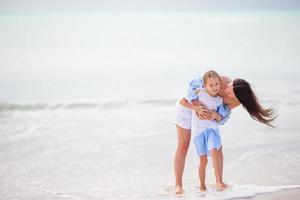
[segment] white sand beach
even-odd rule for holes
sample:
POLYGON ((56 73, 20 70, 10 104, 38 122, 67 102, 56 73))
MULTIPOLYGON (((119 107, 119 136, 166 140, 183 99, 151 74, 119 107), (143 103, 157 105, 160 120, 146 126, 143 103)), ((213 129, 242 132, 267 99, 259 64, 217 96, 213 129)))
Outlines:
MULTIPOLYGON (((1 130, 0 157, 1 195, 2 199, 128 199, 158 199, 175 198, 173 187, 173 168, 172 164, 176 143, 175 131, 170 119, 173 111, 172 101, 162 101, 158 102, 131 102, 90 105, 79 104, 67 105, 52 105, 36 107, 2 107, 0 118, 1 130)), ((291 189, 298 187, 299 173, 299 145, 298 132, 290 130, 289 127, 284 128, 284 121, 278 122, 281 129, 269 129, 249 120, 242 109, 238 109, 233 114, 227 125, 222 128, 222 135, 225 158, 225 180, 230 184, 234 185, 233 190, 226 193, 208 193, 207 198, 225 199, 250 197, 263 198, 259 196, 272 197, 276 194, 293 194, 299 190, 291 189), (275 194, 259 194, 273 191, 275 194), (235 126, 234 121, 240 126, 235 126)), ((199 196, 197 172, 197 166, 198 160, 191 144, 186 166, 184 180, 186 192, 184 198, 189 199, 195 199, 199 196)), ((208 184, 214 183, 212 168, 209 163, 207 175, 208 184)), ((281 121, 285 118, 293 122, 288 114, 290 110, 281 109, 281 121)), ((292 130, 297 129, 296 121, 292 130)), ((300 114, 294 114, 295 119, 300 114)))

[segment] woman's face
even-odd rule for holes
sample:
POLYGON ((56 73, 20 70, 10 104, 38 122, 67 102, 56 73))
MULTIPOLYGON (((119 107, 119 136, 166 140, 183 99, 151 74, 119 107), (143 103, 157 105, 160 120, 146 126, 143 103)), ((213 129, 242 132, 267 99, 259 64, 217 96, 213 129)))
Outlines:
POLYGON ((225 93, 227 96, 232 98, 236 96, 235 95, 233 89, 233 82, 229 82, 231 83, 228 83, 224 91, 225 91, 225 93))

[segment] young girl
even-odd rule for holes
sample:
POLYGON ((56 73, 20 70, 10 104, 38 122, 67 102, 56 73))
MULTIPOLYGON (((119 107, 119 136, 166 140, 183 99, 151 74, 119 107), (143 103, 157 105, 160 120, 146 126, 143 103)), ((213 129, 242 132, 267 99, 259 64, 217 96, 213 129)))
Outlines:
MULTIPOLYGON (((187 152, 190 142, 191 137, 192 121, 193 117, 195 122, 195 114, 200 115, 197 117, 211 120, 215 119, 212 117, 217 117, 215 113, 211 113, 204 103, 200 102, 198 94, 204 89, 204 82, 202 77, 199 79, 193 79, 189 85, 187 92, 187 95, 183 98, 187 103, 183 103, 181 97, 177 102, 175 106, 175 113, 174 124, 176 125, 178 138, 178 146, 175 154, 174 165, 174 169, 176 181, 175 188, 176 194, 180 194, 184 192, 182 185, 182 177, 184 169, 187 152), (195 111, 194 116, 192 115, 195 111)), ((218 121, 218 124, 222 125, 226 123, 231 115, 231 111, 228 105, 223 104, 218 106, 218 112, 222 117, 221 121, 218 121)), ((199 177, 201 174, 201 179, 205 179, 205 168, 203 168, 204 164, 207 163, 207 156, 203 156, 199 158, 202 159, 202 164, 200 169, 199 167, 199 177)), ((221 175, 223 170, 223 158, 222 147, 218 152, 220 158, 221 168, 221 175)), ((201 191, 206 189, 204 180, 204 184, 201 184, 201 191)))
POLYGON ((199 172, 200 184, 200 191, 206 191, 205 178, 207 160, 207 155, 210 154, 212 158, 212 162, 216 179, 216 186, 218 190, 223 190, 227 188, 227 185, 223 181, 222 175, 221 150, 222 145, 218 127, 218 122, 222 121, 222 115, 218 114, 218 109, 219 111, 224 100, 218 94, 220 87, 221 79, 219 75, 214 71, 210 70, 205 73, 203 77, 204 84, 204 88, 199 88, 197 92, 198 94, 198 100, 204 104, 212 113, 212 120, 203 120, 199 118, 196 111, 193 112, 192 117, 192 134, 197 153, 200 158, 199 172))

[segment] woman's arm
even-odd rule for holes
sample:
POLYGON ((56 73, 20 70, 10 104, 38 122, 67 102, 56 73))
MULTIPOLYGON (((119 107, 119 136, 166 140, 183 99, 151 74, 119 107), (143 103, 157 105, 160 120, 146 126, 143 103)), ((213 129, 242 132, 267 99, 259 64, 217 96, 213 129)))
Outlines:
POLYGON ((186 93, 186 95, 182 100, 181 98, 180 104, 186 107, 195 111, 196 111, 197 116, 201 119, 207 120, 211 120, 212 118, 212 116, 210 112, 206 107, 205 105, 201 103, 198 99, 198 95, 200 91, 201 93, 201 88, 203 88, 203 81, 199 76, 198 78, 192 79, 189 83, 186 93))
POLYGON ((203 86, 203 80, 200 78, 194 78, 196 79, 192 79, 189 83, 186 91, 185 99, 186 99, 188 103, 192 104, 193 99, 194 100, 198 100, 198 95, 200 91, 200 90, 203 86))
MULTIPOLYGON (((191 104, 188 102, 189 101, 184 98, 182 98, 179 103, 185 107, 190 108, 188 109, 196 110, 196 107, 195 109, 196 105, 195 107, 191 102, 191 104)), ((195 103, 195 100, 194 101, 195 103)))
POLYGON ((180 101, 180 104, 186 107, 195 111, 196 111, 197 115, 202 119, 210 119, 211 116, 209 115, 209 111, 204 104, 203 104, 198 100, 192 100, 192 102, 190 103, 184 98, 183 97, 180 101))
POLYGON ((214 119, 218 122, 220 122, 222 120, 222 116, 215 111, 212 112, 213 119, 214 119))

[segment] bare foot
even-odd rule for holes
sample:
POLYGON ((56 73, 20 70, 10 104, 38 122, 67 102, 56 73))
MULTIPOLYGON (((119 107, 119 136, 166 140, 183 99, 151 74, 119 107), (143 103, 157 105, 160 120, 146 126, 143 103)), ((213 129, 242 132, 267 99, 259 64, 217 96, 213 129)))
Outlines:
POLYGON ((200 188, 200 192, 205 192, 206 190, 206 186, 201 186, 200 188))
POLYGON ((227 188, 225 189, 229 188, 229 184, 228 186, 227 184, 223 182, 222 184, 227 188))
POLYGON ((217 187, 218 192, 219 191, 223 191, 227 189, 228 187, 228 185, 224 183, 221 183, 216 185, 217 187))
POLYGON ((175 190, 176 194, 181 194, 185 191, 181 188, 183 187, 178 185, 176 187, 175 185, 175 190))

